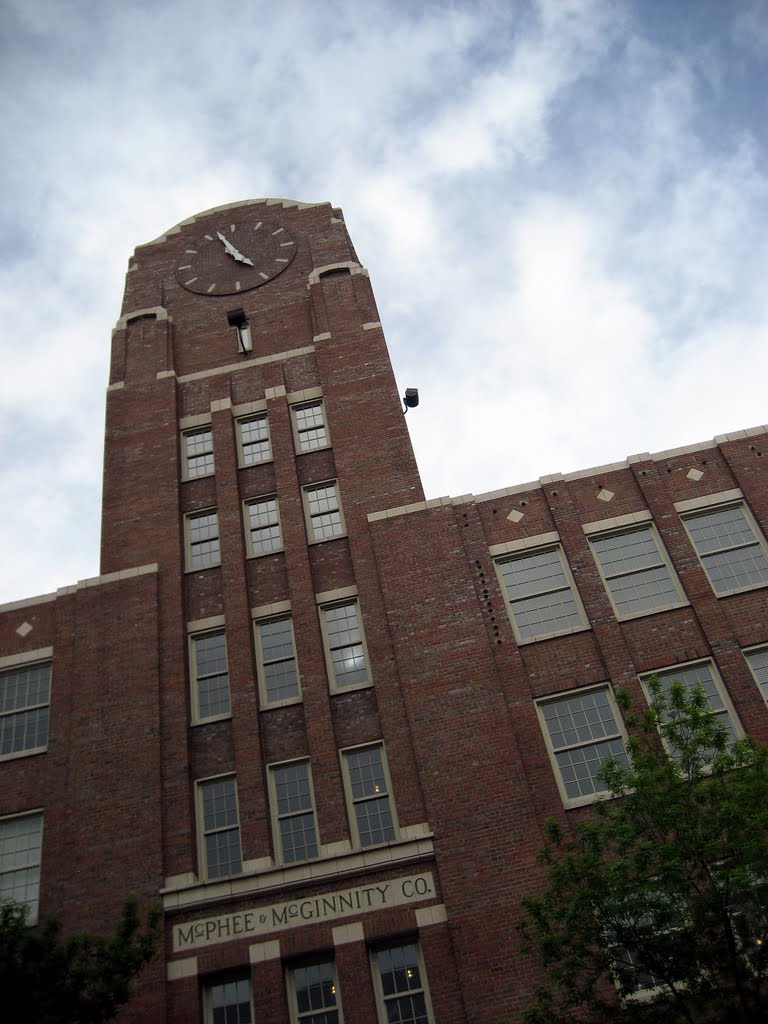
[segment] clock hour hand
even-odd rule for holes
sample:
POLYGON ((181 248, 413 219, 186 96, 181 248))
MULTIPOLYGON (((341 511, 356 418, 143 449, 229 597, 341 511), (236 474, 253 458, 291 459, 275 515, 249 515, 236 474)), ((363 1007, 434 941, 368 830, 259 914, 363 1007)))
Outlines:
POLYGON ((240 253, 219 230, 216 234, 224 246, 226 252, 236 260, 250 266, 253 266, 252 260, 240 253))

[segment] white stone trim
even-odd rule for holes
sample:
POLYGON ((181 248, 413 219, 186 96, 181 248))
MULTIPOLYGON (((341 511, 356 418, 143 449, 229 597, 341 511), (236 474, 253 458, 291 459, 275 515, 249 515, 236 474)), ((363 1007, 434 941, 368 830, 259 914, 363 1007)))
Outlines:
POLYGON ((553 531, 542 534, 510 541, 494 545, 489 548, 489 554, 494 557, 512 552, 522 551, 531 548, 536 548, 559 543, 560 539, 558 532, 553 531))
POLYGON ((11 668, 16 666, 33 662, 50 660, 53 656, 53 647, 49 646, 30 651, 22 652, 12 655, 0 657, 0 669, 11 668))
POLYGON ((589 523, 582 524, 582 530, 587 535, 606 532, 611 530, 618 529, 652 521, 652 515, 650 511, 646 509, 632 513, 589 523))
POLYGON ((360 942, 364 941, 364 930, 362 922, 353 922, 355 923, 338 926, 332 928, 332 934, 334 946, 338 946, 354 942, 360 942))
POLYGON ((682 513, 714 505, 735 501, 743 500, 743 492, 738 488, 733 488, 728 490, 681 501, 674 503, 674 508, 678 513, 682 513))
POLYGON ((167 962, 167 981, 177 980, 189 977, 196 977, 198 973, 198 958, 195 956, 167 962))
POLYGON ((445 904, 437 904, 430 906, 416 909, 415 914, 417 927, 421 928, 438 924, 446 923, 448 919, 447 910, 445 904))
POLYGON ((279 940, 270 940, 262 943, 256 943, 249 945, 249 960, 251 964, 257 964, 281 958, 280 944, 279 940))

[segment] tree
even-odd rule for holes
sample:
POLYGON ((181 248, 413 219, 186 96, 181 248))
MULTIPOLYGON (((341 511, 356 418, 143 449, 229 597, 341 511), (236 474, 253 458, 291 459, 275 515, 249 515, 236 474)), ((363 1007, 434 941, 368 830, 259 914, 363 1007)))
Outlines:
POLYGON ((136 897, 131 896, 126 901, 115 934, 107 938, 82 932, 62 938, 60 921, 53 917, 40 926, 27 926, 26 921, 27 907, 11 901, 0 902, 0 989, 4 1019, 19 1024, 99 1024, 112 1020, 118 1011, 131 997, 133 979, 154 957, 158 943, 160 910, 156 906, 150 910, 142 928, 136 897))
POLYGON ((538 954, 547 974, 526 1017, 527 1024, 557 1024, 562 1021, 619 1022, 754 1024, 768 1021, 768 750, 748 739, 734 741, 710 708, 705 691, 675 682, 665 690, 656 679, 649 710, 633 717, 626 694, 619 695, 633 736, 628 745, 628 762, 605 761, 600 772, 610 794, 567 831, 558 820, 547 821, 547 843, 539 854, 547 877, 542 891, 524 898, 524 914, 519 926, 527 950, 538 954))

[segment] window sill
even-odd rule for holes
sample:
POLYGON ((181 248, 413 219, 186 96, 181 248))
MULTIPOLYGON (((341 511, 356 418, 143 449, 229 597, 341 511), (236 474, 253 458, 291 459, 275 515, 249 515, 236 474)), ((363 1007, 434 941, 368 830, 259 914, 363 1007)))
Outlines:
POLYGON ((330 696, 336 696, 367 689, 372 689, 374 684, 370 681, 360 683, 342 687, 337 687, 330 689, 330 696))
POLYGON ((193 482, 197 480, 214 478, 215 474, 215 470, 208 473, 192 476, 188 476, 184 475, 182 478, 182 483, 193 482))
POLYGON ((331 537, 319 538, 313 538, 308 540, 308 544, 312 546, 331 542, 337 540, 346 538, 348 535, 346 529, 343 533, 337 534, 331 537))
POLYGON ((401 838, 390 843, 370 848, 352 850, 347 842, 330 845, 336 853, 294 865, 277 865, 269 858, 265 859, 268 867, 261 871, 252 870, 222 879, 199 881, 193 876, 187 875, 167 880, 166 888, 160 890, 165 911, 184 910, 193 907, 249 895, 258 895, 304 887, 308 884, 326 884, 370 870, 376 870, 418 862, 434 856, 433 837, 427 824, 401 827, 401 838))
POLYGON ((231 711, 227 713, 194 720, 190 721, 190 727, 197 727, 223 721, 232 720, 232 715, 231 711))
POLYGON ((299 705, 303 703, 303 697, 300 695, 278 701, 268 701, 261 704, 259 710, 264 712, 285 707, 299 705))
POLYGON ((19 751, 9 752, 10 753, 0 755, 0 762, 6 762, 25 757, 33 756, 46 753, 48 749, 47 744, 46 746, 35 748, 30 748, 19 751))
POLYGON ((283 553, 285 550, 284 546, 280 546, 280 547, 272 549, 268 551, 260 552, 250 552, 246 555, 248 560, 268 557, 272 555, 283 553))
POLYGON ((538 635, 533 637, 522 639, 521 640, 515 632, 515 639, 519 647, 522 646, 547 640, 559 637, 567 636, 582 632, 586 632, 591 630, 591 623, 587 625, 576 627, 570 629, 538 635))
POLYGON ((718 592, 715 588, 710 578, 709 582, 716 597, 719 598, 728 597, 761 589, 768 587, 768 582, 753 584, 746 586, 718 592))
POLYGON ((185 575, 189 575, 195 573, 208 571, 210 569, 216 568, 220 568, 221 562, 211 563, 210 565, 193 567, 185 567, 185 575))
POLYGON ((250 462, 238 462, 238 469, 248 469, 259 466, 270 465, 274 463, 274 459, 272 458, 263 460, 250 462))
POLYGON ((667 606, 640 611, 631 614, 621 615, 614 607, 614 612, 616 619, 619 623, 629 622, 656 614, 661 614, 683 608, 690 607, 690 601, 683 601, 683 602, 672 604, 667 606))

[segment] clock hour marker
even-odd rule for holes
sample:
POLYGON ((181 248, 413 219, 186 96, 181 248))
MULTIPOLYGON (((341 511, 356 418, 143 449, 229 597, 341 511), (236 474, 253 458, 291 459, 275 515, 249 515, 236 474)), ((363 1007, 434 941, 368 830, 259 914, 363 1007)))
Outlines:
POLYGON ((241 285, 240 281, 236 281, 235 283, 235 287, 236 291, 240 291, 241 289, 241 285))
POLYGON ((212 241, 213 241, 213 237, 211 235, 207 234, 204 236, 207 240, 212 241))
POLYGON ((236 226, 235 224, 231 224, 230 227, 231 232, 234 233, 236 230, 236 226))
POLYGON ((193 277, 193 278, 185 282, 184 283, 187 288, 199 279, 197 277, 193 277))
POLYGON ((278 234, 284 232, 284 228, 281 227, 276 230, 277 231, 272 232, 273 236, 278 234))
POLYGON ((182 265, 184 266, 179 266, 178 270, 184 270, 191 269, 191 265, 182 265))
POLYGON ((286 258, 276 258, 275 261, 277 263, 287 263, 290 261, 286 258))
POLYGON ((260 272, 260 277, 264 279, 265 281, 268 280, 269 280, 269 275, 266 274, 262 272, 260 272))
POLYGON ((280 247, 286 247, 293 246, 295 242, 291 241, 290 242, 280 243, 280 247))
POLYGON ((215 290, 217 286, 218 285, 214 282, 208 287, 207 292, 209 294, 215 290))
POLYGON ((186 249, 183 251, 187 254, 197 254, 197 250, 190 249, 186 249))
POLYGON ((256 223, 253 230, 258 231, 262 226, 263 222, 260 222, 256 223))

